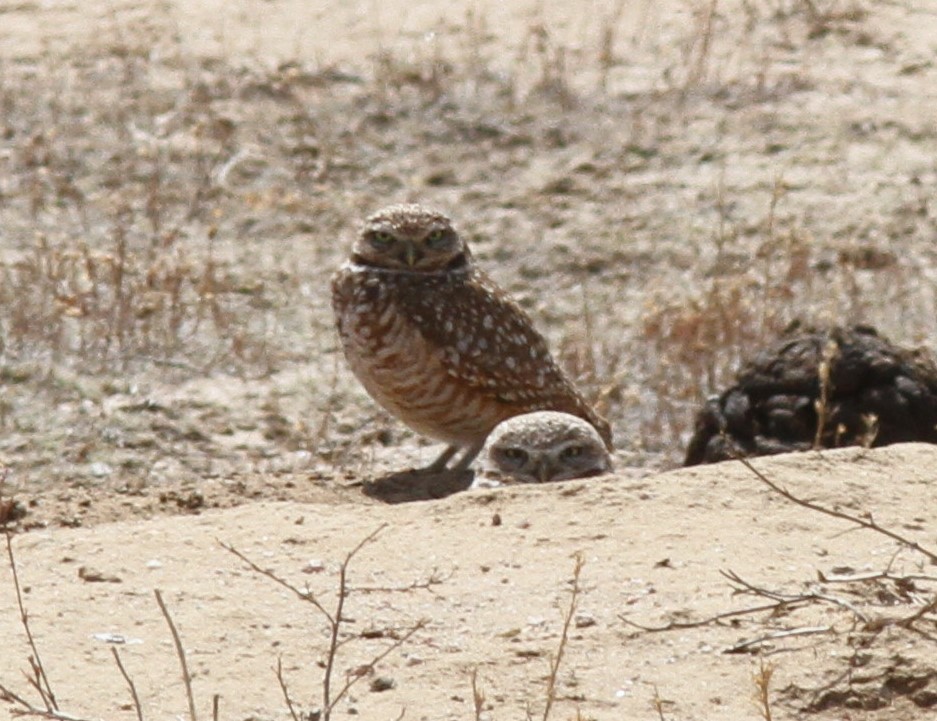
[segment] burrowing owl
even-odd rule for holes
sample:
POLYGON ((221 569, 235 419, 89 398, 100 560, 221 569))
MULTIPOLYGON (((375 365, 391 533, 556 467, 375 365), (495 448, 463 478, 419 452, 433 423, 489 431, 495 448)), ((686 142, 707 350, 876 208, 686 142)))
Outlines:
POLYGON ((515 415, 538 410, 564 411, 580 417, 594 426, 610 448, 611 427, 590 406, 550 355, 547 345, 524 311, 476 266, 468 248, 445 215, 413 204, 390 206, 367 218, 354 244, 351 257, 332 278, 332 295, 337 327, 349 366, 373 398, 415 431, 447 443, 448 447, 426 470, 439 473, 461 448, 466 450, 454 469, 465 470, 481 449, 489 432, 500 422, 515 415))
POLYGON ((541 411, 513 417, 502 422, 491 433, 482 449, 480 478, 475 481, 474 487, 494 486, 503 483, 542 483, 594 476, 611 471, 611 460, 603 440, 592 426, 576 416, 552 411, 541 411))

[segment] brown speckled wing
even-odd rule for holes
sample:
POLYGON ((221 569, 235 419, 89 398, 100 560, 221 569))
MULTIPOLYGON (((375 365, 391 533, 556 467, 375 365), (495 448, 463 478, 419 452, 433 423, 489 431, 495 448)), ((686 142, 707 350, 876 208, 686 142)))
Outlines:
POLYGON ((597 417, 550 355, 546 342, 524 311, 482 272, 474 269, 461 273, 426 276, 401 276, 395 286, 396 300, 425 339, 438 348, 438 357, 451 375, 466 384, 522 412, 547 409, 567 412, 584 418, 595 425, 603 436, 607 435, 607 425, 597 417))

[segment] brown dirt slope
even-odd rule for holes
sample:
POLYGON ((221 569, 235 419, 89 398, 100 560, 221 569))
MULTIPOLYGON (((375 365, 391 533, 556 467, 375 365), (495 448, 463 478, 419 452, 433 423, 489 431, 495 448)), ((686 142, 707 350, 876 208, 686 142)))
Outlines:
MULTIPOLYGON (((470 678, 474 668, 487 698, 485 718, 521 718, 528 703, 537 718, 542 711, 549 659, 557 650, 576 552, 584 558, 578 607, 558 679, 556 718, 654 718, 653 698, 659 693, 667 720, 756 718, 752 699, 757 647, 774 669, 770 697, 775 719, 801 718, 812 703, 819 718, 918 719, 935 703, 933 620, 906 629, 894 622, 914 615, 936 576, 920 556, 883 537, 779 499, 738 462, 681 470, 635 482, 616 478, 460 494, 440 501, 399 505, 260 503, 200 515, 32 532, 14 540, 34 633, 63 708, 108 718, 127 718, 128 695, 101 634, 120 634, 127 642, 119 648, 151 718, 185 713, 185 700, 170 639, 151 592, 161 588, 185 643, 202 714, 217 692, 226 718, 285 718, 285 707, 272 669, 281 656, 292 695, 303 710, 315 707, 327 640, 326 625, 311 607, 247 567, 218 544, 227 543, 300 588, 309 587, 330 609, 334 603, 339 564, 354 543, 386 524, 381 534, 351 561, 346 616, 337 666, 339 677, 364 663, 420 618, 428 624, 377 667, 376 676, 393 680, 393 689, 376 692, 367 677, 338 708, 342 718, 354 709, 363 718, 392 718, 471 719, 470 678), (703 619, 723 612, 765 605, 769 600, 736 593, 722 571, 777 593, 836 599, 795 604, 780 613, 755 612, 701 627, 649 633, 632 626, 703 619), (817 580, 887 571, 896 576, 930 573, 931 580, 906 581, 903 590, 886 581, 841 582, 817 580), (759 639, 752 652, 726 653, 735 644, 759 639), (796 629, 810 633, 771 640, 770 634, 796 629), (93 572, 116 581, 92 583, 93 572)), ((866 451, 859 449, 782 456, 758 461, 757 468, 792 491, 846 513, 872 513, 877 522, 934 548, 937 519, 936 448, 922 444, 866 451)), ((4 647, 0 681, 15 685, 28 653, 15 613, 0 618, 4 647)), ((8 568, 0 576, 2 607, 14 605, 8 568)))

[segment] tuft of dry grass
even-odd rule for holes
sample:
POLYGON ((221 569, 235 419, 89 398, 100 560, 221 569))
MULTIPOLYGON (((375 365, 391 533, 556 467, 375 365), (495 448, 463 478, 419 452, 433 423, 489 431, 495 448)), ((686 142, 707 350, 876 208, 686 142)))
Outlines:
POLYGON ((773 717, 770 700, 770 690, 773 674, 775 669, 774 665, 770 663, 766 663, 763 657, 759 657, 759 666, 752 676, 753 682, 755 687, 754 696, 754 701, 758 710, 764 721, 772 721, 773 717))

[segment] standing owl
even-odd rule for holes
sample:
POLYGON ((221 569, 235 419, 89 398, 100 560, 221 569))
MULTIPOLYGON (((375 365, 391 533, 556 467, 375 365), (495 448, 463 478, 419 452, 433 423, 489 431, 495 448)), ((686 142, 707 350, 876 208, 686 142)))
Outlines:
POLYGON ((491 487, 507 483, 541 483, 589 477, 609 472, 612 466, 608 450, 594 427, 580 418, 569 414, 551 411, 542 411, 515 416, 502 422, 489 435, 482 450, 481 473, 472 487, 491 487))
POLYGON ((595 412, 551 356, 546 343, 525 312, 475 265, 468 247, 444 214, 413 204, 388 206, 367 218, 353 246, 350 259, 332 277, 332 299, 337 328, 347 361, 355 375, 378 403, 418 433, 443 441, 448 446, 426 470, 440 473, 461 449, 465 452, 451 470, 464 471, 479 453, 487 436, 498 423, 513 416, 539 410, 555 410, 578 416, 592 425, 611 448, 611 426, 595 412))

